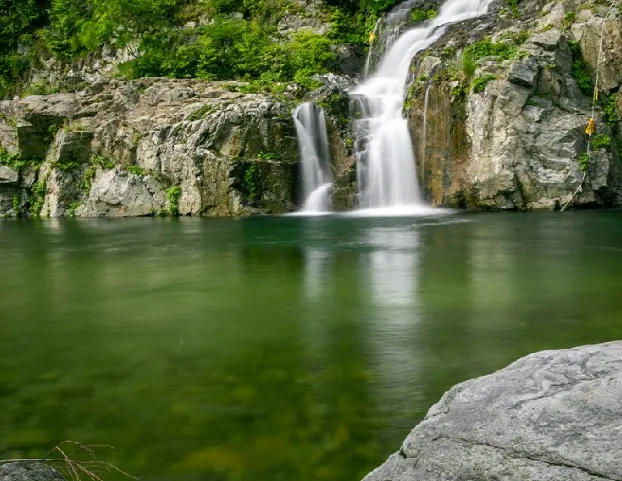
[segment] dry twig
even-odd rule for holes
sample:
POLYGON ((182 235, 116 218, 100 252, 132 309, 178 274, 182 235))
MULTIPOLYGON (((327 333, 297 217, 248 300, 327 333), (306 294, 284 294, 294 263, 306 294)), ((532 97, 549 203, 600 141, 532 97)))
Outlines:
POLYGON ((100 471, 114 471, 134 480, 140 479, 131 475, 112 464, 104 461, 97 460, 95 450, 100 448, 115 449, 111 446, 107 445, 87 445, 83 443, 69 440, 66 440, 57 445, 44 456, 37 459, 14 459, 0 460, 0 464, 4 464, 18 462, 40 462, 52 464, 60 470, 65 472, 66 476, 72 481, 103 481, 100 475, 100 471), (85 454, 89 459, 85 460, 75 459, 81 454, 85 454), (70 446, 74 449, 69 450, 70 446))

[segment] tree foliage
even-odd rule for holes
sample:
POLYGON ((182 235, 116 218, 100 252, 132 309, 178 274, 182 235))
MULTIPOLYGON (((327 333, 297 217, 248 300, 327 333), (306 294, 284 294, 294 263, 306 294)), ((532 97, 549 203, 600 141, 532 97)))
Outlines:
POLYGON ((234 79, 269 81, 295 81, 309 85, 312 74, 325 72, 334 60, 332 45, 343 43, 366 44, 370 31, 381 13, 396 4, 399 0, 323 0, 322 20, 331 22, 332 28, 325 36, 304 32, 292 38, 279 35, 278 23, 287 12, 294 13, 302 7, 292 0, 0 0, 0 98, 9 95, 39 57, 53 57, 68 62, 92 52, 96 52, 106 45, 116 48, 125 46, 131 41, 138 41, 139 58, 121 67, 121 74, 131 77, 164 76, 179 78, 234 79))

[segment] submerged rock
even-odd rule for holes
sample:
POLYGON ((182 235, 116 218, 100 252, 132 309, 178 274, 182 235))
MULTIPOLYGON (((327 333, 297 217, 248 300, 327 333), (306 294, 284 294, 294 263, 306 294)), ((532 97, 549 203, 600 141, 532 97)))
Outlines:
POLYGON ((0 465, 0 481, 65 481, 64 479, 57 471, 45 464, 40 462, 14 462, 0 465))
POLYGON ((407 437, 398 453, 391 456, 385 464, 368 475, 364 481, 442 481, 507 479, 512 480, 587 481, 622 480, 622 341, 558 351, 545 351, 530 355, 493 374, 459 384, 446 393, 440 401, 430 409, 424 420, 407 437))

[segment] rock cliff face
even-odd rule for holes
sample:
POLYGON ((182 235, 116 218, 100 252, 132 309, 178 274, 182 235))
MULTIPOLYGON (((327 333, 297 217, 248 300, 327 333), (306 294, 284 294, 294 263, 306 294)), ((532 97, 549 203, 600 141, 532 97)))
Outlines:
MULTIPOLYGON (((331 74, 320 78, 324 86, 305 97, 295 85, 280 95, 251 93, 243 83, 158 79, 145 79, 129 82, 108 79, 117 62, 128 59, 126 53, 118 52, 65 70, 53 65, 39 73, 53 77, 57 83, 86 89, 75 93, 31 97, 0 102, 0 215, 85 216, 131 216, 169 213, 185 215, 243 215, 255 213, 281 213, 293 210, 300 204, 297 144, 291 113, 296 104, 310 97, 327 112, 334 176, 333 206, 340 211, 355 206, 356 174, 353 158, 347 90, 352 81, 331 74)), ((438 43, 412 60, 412 80, 405 105, 417 158, 419 181, 431 205, 483 209, 553 209, 565 206, 605 206, 622 204, 622 97, 619 92, 622 81, 622 22, 619 10, 595 1, 566 0, 547 4, 544 0, 522 0, 514 8, 502 1, 492 5, 489 15, 451 27, 438 43), (594 112, 596 130, 588 157, 586 127, 593 110, 591 86, 598 70, 600 93, 594 112), (604 46, 599 67, 601 32, 604 46)), ((314 0, 301 0, 301 8, 286 15, 280 28, 283 36, 305 29, 322 33, 328 28, 314 0)), ((360 54, 343 49, 336 71, 351 73, 361 69, 360 54)), ((412 8, 438 8, 437 0, 406 2, 412 8)), ((414 25, 407 14, 404 28, 414 25)))
POLYGON ((504 479, 509 480, 587 481, 622 479, 622 406, 619 401, 622 396, 622 341, 561 351, 545 351, 525 357, 497 373, 460 384, 448 391, 406 439, 399 452, 391 456, 385 464, 367 476, 364 481, 443 481, 504 479))
POLYGON ((619 126, 622 61, 619 41, 622 29, 619 13, 605 5, 567 1, 549 3, 524 0, 514 15, 496 8, 488 16, 456 26, 435 46, 413 62, 414 78, 407 105, 422 185, 432 205, 503 209, 549 209, 567 205, 613 205, 622 202, 622 172, 617 146, 622 144, 619 126), (592 112, 592 91, 589 85, 596 77, 601 31, 605 33, 599 75, 600 99, 595 108, 596 131, 590 161, 585 160, 588 137, 584 131, 592 112), (470 72, 467 64, 470 56, 475 63, 470 72), (462 46, 472 44, 466 54, 462 46))
POLYGON ((50 216, 137 216, 173 212, 183 215, 240 215, 256 212, 285 212, 295 208, 297 187, 297 146, 289 105, 270 96, 235 92, 241 85, 158 79, 145 79, 132 82, 98 82, 82 93, 35 96, 0 103, 0 144, 4 165, 0 169, 0 212, 8 215, 27 214, 50 216))

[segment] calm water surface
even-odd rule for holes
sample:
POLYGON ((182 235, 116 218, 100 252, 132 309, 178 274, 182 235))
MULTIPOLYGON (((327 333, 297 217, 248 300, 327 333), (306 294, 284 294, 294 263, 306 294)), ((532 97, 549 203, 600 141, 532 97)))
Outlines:
POLYGON ((147 480, 290 481, 356 481, 399 447, 401 440, 451 384, 493 371, 530 352, 622 338, 622 213, 613 211, 539 214, 466 214, 412 219, 302 218, 89 220, 0 222, 0 458, 39 456, 60 440, 69 439, 115 445, 116 452, 102 457, 147 480))

